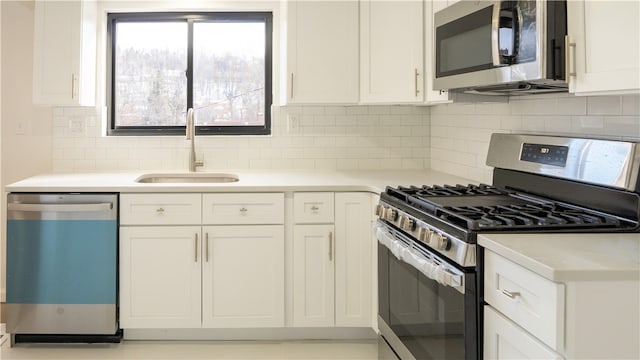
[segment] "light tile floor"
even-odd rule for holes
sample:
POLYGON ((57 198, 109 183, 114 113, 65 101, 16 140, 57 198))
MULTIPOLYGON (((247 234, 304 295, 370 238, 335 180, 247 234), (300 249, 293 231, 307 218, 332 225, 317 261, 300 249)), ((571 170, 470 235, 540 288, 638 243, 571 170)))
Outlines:
POLYGON ((9 347, 9 340, 4 343, 0 351, 0 359, 5 360, 119 360, 127 359, 140 360, 187 360, 191 359, 232 360, 252 360, 275 359, 291 360, 295 359, 306 360, 375 360, 379 357, 376 340, 336 341, 322 341, 163 341, 124 341, 119 344, 19 344, 13 347, 9 347))

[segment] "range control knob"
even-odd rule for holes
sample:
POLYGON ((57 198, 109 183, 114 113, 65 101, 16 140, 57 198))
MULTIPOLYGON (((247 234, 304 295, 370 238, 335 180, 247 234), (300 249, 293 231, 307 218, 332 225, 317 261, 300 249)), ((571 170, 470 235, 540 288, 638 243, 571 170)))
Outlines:
POLYGON ((415 225, 415 221, 412 219, 406 216, 405 215, 402 219, 401 228, 406 231, 413 231, 415 225))
POLYGON ((431 230, 428 228, 424 227, 420 227, 418 231, 418 240, 421 241, 425 243, 429 243, 430 236, 431 234, 431 230))
POLYGON ((434 232, 433 231, 430 237, 430 242, 431 246, 432 246, 439 250, 449 250, 451 246, 451 244, 450 239, 447 238, 441 234, 434 232))
POLYGON ((379 204, 376 206, 375 215, 379 217, 383 217, 385 213, 386 208, 383 205, 379 204))
POLYGON ((398 216, 398 214, 396 210, 387 208, 385 214, 385 218, 386 220, 395 222, 397 220, 398 216))

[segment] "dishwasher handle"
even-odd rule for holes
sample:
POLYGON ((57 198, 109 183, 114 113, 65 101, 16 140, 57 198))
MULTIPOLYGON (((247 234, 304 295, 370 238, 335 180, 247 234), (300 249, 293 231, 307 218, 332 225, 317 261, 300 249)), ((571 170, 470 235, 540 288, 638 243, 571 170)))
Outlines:
POLYGON ((8 203, 6 208, 10 211, 33 212, 93 212, 110 211, 113 207, 113 203, 76 203, 54 204, 50 204, 40 203, 36 204, 16 203, 8 203))

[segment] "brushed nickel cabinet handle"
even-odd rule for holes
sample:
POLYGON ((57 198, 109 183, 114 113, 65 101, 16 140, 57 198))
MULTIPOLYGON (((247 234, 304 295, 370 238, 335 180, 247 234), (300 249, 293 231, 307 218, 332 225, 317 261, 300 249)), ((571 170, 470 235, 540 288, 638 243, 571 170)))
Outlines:
POLYGON ((197 262, 198 262, 198 235, 199 234, 195 233, 195 254, 194 261, 197 262))
POLYGON ((415 96, 417 97, 419 94, 418 81, 419 73, 417 68, 415 68, 414 71, 414 78, 415 96))
POLYGON ((512 299, 514 299, 519 296, 520 296, 520 292, 513 292, 506 290, 503 289, 502 292, 504 295, 512 299))
POLYGON ((566 81, 569 82, 569 77, 573 77, 577 76, 576 65, 576 43, 571 41, 569 35, 565 35, 565 67, 566 65, 565 73, 566 81), (573 55, 571 51, 571 50, 573 50, 573 55))
POLYGON ((333 236, 332 232, 329 232, 329 260, 332 261, 333 257, 333 236))
POLYGON ((205 243, 206 247, 205 252, 206 250, 205 254, 206 262, 209 262, 209 237, 208 233, 209 232, 205 233, 205 243))
POLYGON ((75 99, 76 97, 76 87, 75 82, 76 84, 76 78, 75 73, 72 73, 71 76, 71 95, 72 99, 75 99))
POLYGON ((293 99, 294 95, 294 73, 291 73, 291 79, 290 94, 290 98, 293 99))

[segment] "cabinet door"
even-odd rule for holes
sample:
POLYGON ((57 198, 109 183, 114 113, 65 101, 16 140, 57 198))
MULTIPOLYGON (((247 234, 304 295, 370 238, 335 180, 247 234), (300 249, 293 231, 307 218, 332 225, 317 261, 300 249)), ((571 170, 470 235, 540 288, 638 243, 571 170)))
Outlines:
POLYGON ((286 1, 286 24, 288 37, 286 42, 287 54, 286 71, 282 71, 286 77, 281 88, 283 104, 318 103, 354 104, 358 102, 358 1, 286 1))
POLYGON ((424 3, 425 9, 425 13, 424 17, 425 21, 425 50, 424 54, 425 58, 425 74, 424 78, 425 88, 425 94, 424 99, 426 104, 450 103, 448 91, 442 90, 433 90, 433 83, 435 71, 435 35, 434 16, 437 11, 441 10, 447 6, 447 0, 429 0, 424 3))
POLYGON ((330 225, 295 225, 293 241, 293 325, 302 327, 317 326, 334 326, 334 231, 334 227, 330 225))
POLYGON ((120 328, 199 328, 201 324, 201 250, 201 228, 197 226, 178 226, 174 227, 120 227, 120 328))
POLYGON ((414 103, 423 101, 424 68, 423 59, 424 42, 423 37, 424 32, 423 23, 424 10, 422 1, 389 1, 368 0, 360 2, 361 26, 361 87, 360 94, 362 103, 414 103))
POLYGON ((373 280, 372 271, 372 248, 375 241, 372 232, 372 222, 374 214, 370 193, 335 193, 335 254, 336 262, 335 267, 335 318, 336 326, 371 326, 372 302, 373 295, 372 284, 373 280))
POLYGON ((503 316, 490 306, 484 306, 484 339, 483 354, 485 359, 494 359, 498 360, 505 359, 562 359, 562 357, 546 346, 524 330, 503 316))
POLYGON ((575 44, 575 49, 570 48, 570 71, 575 72, 575 76, 571 76, 569 82, 569 90, 574 93, 586 95, 609 94, 640 93, 640 23, 637 18, 640 13, 640 1, 636 0, 628 1, 594 1, 576 0, 567 2, 567 14, 569 41, 575 44))
POLYGON ((211 328, 264 327, 284 327, 284 225, 268 225, 266 226, 214 226, 204 227, 203 260, 203 327, 211 328))
POLYGON ((64 105, 75 106, 79 105, 92 106, 95 102, 96 34, 96 6, 95 1, 35 1, 34 28, 33 96, 34 105, 64 105))

